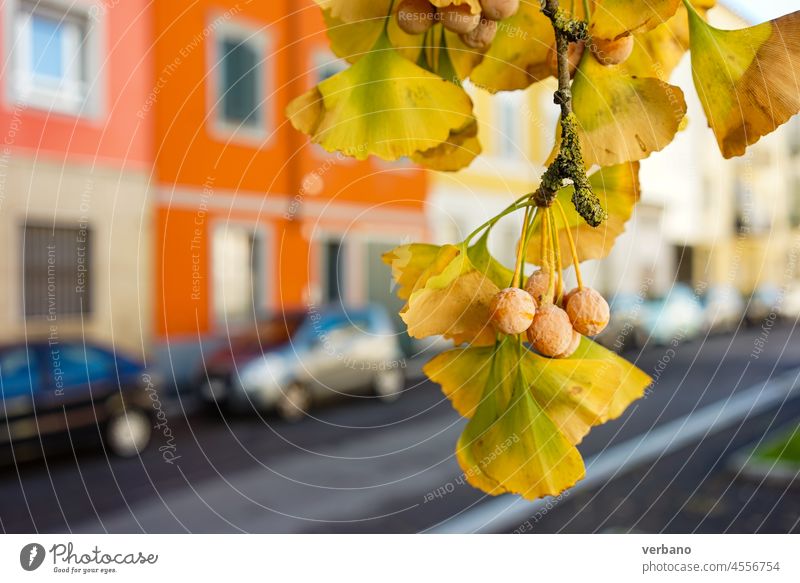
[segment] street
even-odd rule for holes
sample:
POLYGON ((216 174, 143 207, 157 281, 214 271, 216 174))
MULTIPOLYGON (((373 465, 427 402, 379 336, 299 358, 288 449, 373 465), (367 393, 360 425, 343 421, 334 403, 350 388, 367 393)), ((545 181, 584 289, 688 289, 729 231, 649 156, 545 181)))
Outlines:
MULTIPOLYGON (((434 384, 411 380, 404 395, 392 405, 360 397, 312 412, 313 417, 292 425, 272 417, 243 416, 220 418, 205 414, 181 415, 179 402, 167 419, 172 441, 156 431, 153 443, 141 459, 115 460, 92 448, 0 468, 0 527, 5 532, 266 532, 418 532, 448 529, 475 531, 473 518, 497 501, 462 483, 452 450, 464 424, 434 384)), ((595 429, 579 448, 586 459, 602 461, 615 448, 650 436, 649 447, 656 452, 652 459, 623 457, 617 472, 550 505, 545 515, 528 506, 482 530, 509 532, 650 532, 797 531, 800 504, 797 490, 745 481, 725 464, 736 449, 758 442, 766 433, 800 418, 800 393, 777 393, 774 399, 714 427, 688 428, 679 444, 655 431, 659 428, 685 427, 680 420, 698 410, 711 419, 722 404, 751 400, 749 391, 775 378, 794 379, 800 366, 800 336, 791 323, 770 329, 765 342, 756 342, 765 335, 761 328, 742 329, 732 335, 713 336, 672 347, 650 347, 624 354, 657 380, 644 399, 634 404, 622 418, 595 429)))

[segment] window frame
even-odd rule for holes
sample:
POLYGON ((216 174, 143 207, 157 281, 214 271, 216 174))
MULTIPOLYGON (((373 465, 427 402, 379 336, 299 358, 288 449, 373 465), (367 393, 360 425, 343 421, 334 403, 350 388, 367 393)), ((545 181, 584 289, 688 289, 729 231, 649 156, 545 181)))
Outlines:
POLYGON ((238 142, 259 146, 272 141, 275 127, 275 114, 273 110, 270 89, 274 92, 275 82, 275 72, 273 62, 268 56, 273 46, 273 39, 269 32, 260 24, 232 18, 228 15, 214 15, 208 26, 213 32, 209 38, 207 54, 208 118, 212 136, 220 140, 238 142), (254 126, 248 126, 241 122, 229 121, 224 116, 224 97, 222 91, 224 70, 222 66, 222 45, 224 41, 231 38, 249 44, 255 49, 258 65, 256 70, 258 94, 255 99, 258 106, 258 123, 254 126))
POLYGON ((50 112, 88 118, 97 118, 102 112, 102 89, 104 85, 104 74, 101 64, 103 58, 105 24, 102 15, 94 13, 92 4, 63 0, 5 0, 4 12, 5 51, 11 66, 6 89, 8 102, 50 112), (37 13, 45 17, 57 20, 61 23, 72 22, 84 33, 77 45, 81 74, 74 84, 78 87, 74 92, 61 88, 49 88, 36 83, 35 76, 28 67, 33 54, 30 42, 30 24, 23 29, 18 23, 20 18, 30 18, 37 13))
MULTIPOLYGON (((95 271, 93 263, 94 255, 94 242, 97 236, 96 231, 90 223, 74 225, 68 222, 47 223, 43 221, 27 220, 20 224, 18 241, 19 275, 19 294, 17 313, 21 321, 29 323, 40 322, 55 322, 63 320, 80 320, 87 321, 95 315, 97 305, 94 290, 95 271), (46 309, 44 313, 29 313, 27 298, 28 289, 27 270, 30 263, 26 255, 26 243, 29 236, 28 229, 36 229, 44 231, 66 231, 74 233, 76 258, 79 252, 78 243, 84 244, 84 290, 80 293, 74 292, 84 300, 77 302, 79 309, 62 312, 63 299, 56 298, 55 319, 46 309), (81 242, 77 239, 81 236, 85 239, 81 242)), ((69 267, 76 277, 76 281, 66 280, 68 289, 76 290, 72 284, 78 285, 78 263, 69 267)), ((61 270, 55 266, 54 271, 57 277, 61 270)), ((64 282, 59 283, 63 288, 64 282)))

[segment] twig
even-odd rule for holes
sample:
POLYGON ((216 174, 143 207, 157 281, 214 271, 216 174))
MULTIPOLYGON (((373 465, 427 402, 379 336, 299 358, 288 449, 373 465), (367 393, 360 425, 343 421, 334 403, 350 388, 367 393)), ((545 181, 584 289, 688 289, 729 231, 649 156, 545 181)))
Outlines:
POLYGON ((534 199, 539 206, 548 207, 552 205, 558 191, 567 179, 572 181, 574 188, 572 201, 577 211, 590 226, 599 226, 607 217, 606 213, 592 189, 585 170, 585 165, 578 135, 578 123, 573 111, 569 59, 568 55, 570 42, 581 42, 588 38, 588 24, 584 21, 577 21, 567 16, 559 7, 559 0, 543 0, 542 11, 551 21, 555 33, 558 71, 558 88, 554 95, 554 101, 561 107, 561 140, 559 153, 543 175, 540 186, 534 195, 534 199))

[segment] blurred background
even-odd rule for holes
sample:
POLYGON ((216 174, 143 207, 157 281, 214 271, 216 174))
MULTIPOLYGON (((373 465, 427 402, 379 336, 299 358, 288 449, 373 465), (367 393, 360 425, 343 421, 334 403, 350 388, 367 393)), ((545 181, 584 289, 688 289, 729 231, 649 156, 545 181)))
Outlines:
MULTIPOLYGON (((671 80, 687 93, 689 124, 669 148, 642 163, 642 201, 610 258, 587 264, 585 277, 611 301, 613 322, 599 340, 653 375, 656 383, 624 417, 594 431, 582 445, 588 479, 560 497, 531 504, 512 497, 490 498, 466 485, 452 454, 463 423, 435 386, 424 380, 420 367, 447 343, 413 341, 403 333, 390 273, 380 254, 410 241, 455 242, 537 183, 551 147, 557 116, 549 83, 492 98, 472 87, 485 152, 469 169, 453 175, 428 173, 406 162, 355 161, 311 145, 285 121, 287 102, 347 66, 330 53, 316 3, 218 0, 2 0, 0 93, 0 437, 0 528, 5 532, 785 532, 798 531, 800 452, 800 336, 800 121, 796 118, 736 159, 723 162, 694 91, 687 58, 671 80)), ((792 11, 791 1, 759 7, 743 2, 722 2, 709 16, 720 28, 738 28, 792 11)), ((489 242, 497 257, 511 264, 521 218, 502 221, 489 242)))

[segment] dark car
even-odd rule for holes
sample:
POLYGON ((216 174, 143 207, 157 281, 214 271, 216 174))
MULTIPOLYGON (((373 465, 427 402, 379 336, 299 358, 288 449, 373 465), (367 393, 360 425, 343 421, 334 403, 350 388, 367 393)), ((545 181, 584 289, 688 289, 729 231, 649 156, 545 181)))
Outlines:
POLYGON ((153 424, 151 416, 153 409, 148 390, 154 386, 142 364, 99 346, 82 342, 41 342, 0 346, 0 447, 42 443, 47 438, 86 429, 95 434, 99 433, 108 449, 115 454, 124 457, 136 456, 149 444, 153 424))

